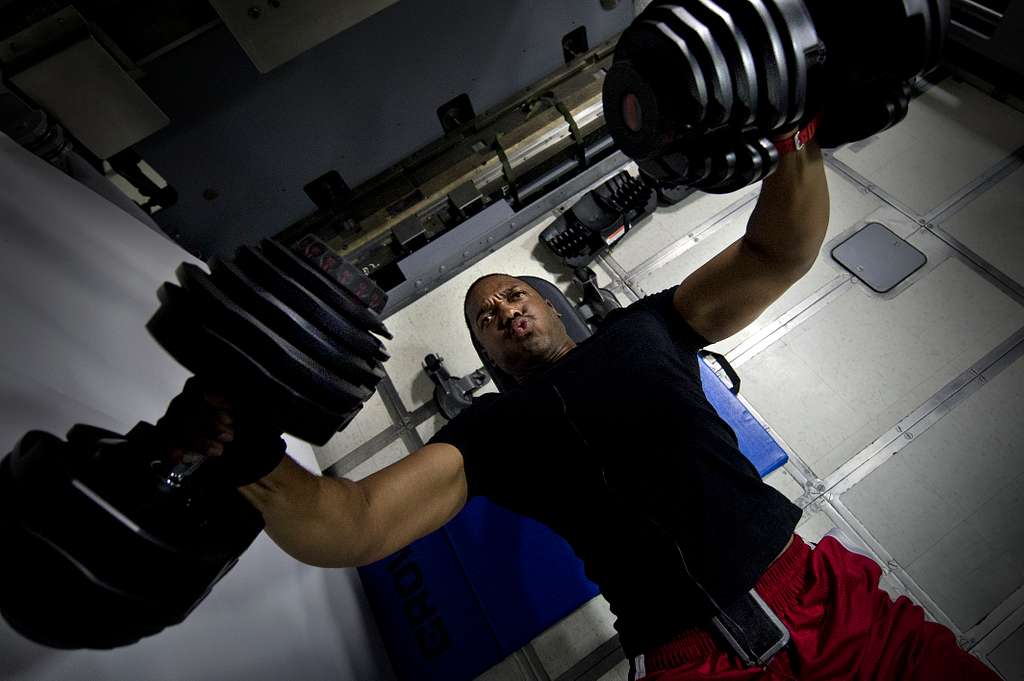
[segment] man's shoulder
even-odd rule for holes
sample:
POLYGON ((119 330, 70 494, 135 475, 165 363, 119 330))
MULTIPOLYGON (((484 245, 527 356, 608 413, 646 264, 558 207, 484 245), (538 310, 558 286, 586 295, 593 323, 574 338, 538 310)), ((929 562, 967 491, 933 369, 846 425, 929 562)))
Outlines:
POLYGON ((641 319, 645 319, 663 329, 681 345, 695 351, 706 346, 708 342, 688 324, 675 304, 675 296, 678 286, 673 286, 656 293, 645 296, 625 307, 614 310, 607 315, 598 332, 624 328, 634 334, 645 333, 643 326, 635 323, 641 319))
POLYGON ((503 397, 503 393, 487 393, 474 397, 470 405, 462 410, 451 419, 442 425, 428 443, 444 442, 458 446, 459 442, 454 441, 462 438, 478 424, 492 413, 493 408, 501 402, 503 397))
POLYGON ((598 332, 612 327, 624 320, 634 318, 638 315, 652 315, 662 321, 669 321, 673 314, 677 314, 673 300, 676 287, 672 287, 657 293, 646 295, 624 307, 611 310, 607 315, 599 328, 598 332))

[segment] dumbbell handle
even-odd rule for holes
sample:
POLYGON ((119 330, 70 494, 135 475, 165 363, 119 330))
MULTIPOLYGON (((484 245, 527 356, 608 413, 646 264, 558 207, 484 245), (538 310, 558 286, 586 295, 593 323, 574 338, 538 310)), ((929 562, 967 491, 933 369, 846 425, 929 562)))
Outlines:
POLYGON ((244 398, 225 398, 226 407, 210 404, 210 395, 231 394, 227 391, 215 391, 203 386, 200 379, 194 376, 187 381, 181 393, 172 400, 165 414, 154 427, 142 421, 129 434, 129 439, 138 439, 143 447, 162 452, 161 481, 168 488, 182 487, 187 480, 194 479, 199 472, 212 467, 214 478, 229 481, 235 486, 256 481, 275 467, 286 453, 280 430, 272 426, 268 428, 266 418, 244 398), (230 411, 233 423, 233 440, 223 443, 223 453, 214 457, 198 451, 199 459, 188 461, 172 461, 167 454, 176 449, 187 449, 198 440, 215 440, 214 423, 217 413, 230 411))

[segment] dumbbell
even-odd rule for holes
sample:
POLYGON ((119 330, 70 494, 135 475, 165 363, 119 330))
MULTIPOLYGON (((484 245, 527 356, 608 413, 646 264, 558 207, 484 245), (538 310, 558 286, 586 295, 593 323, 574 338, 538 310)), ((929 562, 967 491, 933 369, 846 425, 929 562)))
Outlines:
POLYGON ((638 161, 638 167, 648 183, 656 187, 661 205, 672 205, 688 195, 688 187, 709 193, 729 193, 761 180, 775 169, 779 158, 778 150, 768 139, 755 133, 738 136, 727 130, 709 134, 688 146, 685 152, 674 151, 652 158, 638 161))
POLYGON ((82 424, 71 429, 64 439, 38 431, 27 433, 0 465, 0 537, 10 559, 0 562, 0 612, 15 629, 39 643, 62 648, 109 648, 128 644, 183 620, 236 561, 263 528, 262 516, 237 492, 237 463, 247 461, 276 461, 283 451, 282 432, 320 446, 350 423, 385 375, 381 364, 389 358, 380 337, 391 338, 378 313, 388 297, 371 279, 328 251, 313 261, 305 254, 268 239, 256 247, 242 246, 233 259, 214 258, 207 269, 184 263, 176 270, 176 281, 163 284, 158 291, 159 307, 146 325, 151 335, 173 358, 196 376, 186 386, 185 399, 200 383, 228 396, 235 421, 235 438, 220 457, 186 463, 169 458, 167 432, 142 422, 125 436, 82 424))
POLYGON ((604 113, 610 132, 620 148, 634 159, 651 158, 674 144, 684 146, 719 128, 727 127, 738 133, 754 129, 766 132, 798 123, 804 115, 809 64, 819 60, 822 48, 808 10, 800 0, 762 2, 755 0, 680 0, 651 3, 622 34, 603 87, 604 113))
POLYGON ((868 0, 856 4, 815 0, 808 0, 808 7, 827 47, 828 56, 821 73, 821 82, 815 89, 823 116, 816 138, 822 148, 832 148, 876 134, 900 122, 906 116, 910 95, 910 83, 915 77, 932 69, 938 64, 947 35, 949 22, 949 0, 868 0))
POLYGON ((936 66, 944 43, 949 17, 948 0, 873 0, 866 3, 803 0, 669 0, 650 4, 622 34, 603 87, 604 115, 615 143, 644 169, 644 176, 655 182, 664 203, 681 194, 680 186, 722 192, 740 188, 744 177, 755 183, 774 170, 777 154, 765 147, 766 140, 822 114, 817 140, 825 148, 870 136, 899 122, 907 113, 910 79, 936 66))

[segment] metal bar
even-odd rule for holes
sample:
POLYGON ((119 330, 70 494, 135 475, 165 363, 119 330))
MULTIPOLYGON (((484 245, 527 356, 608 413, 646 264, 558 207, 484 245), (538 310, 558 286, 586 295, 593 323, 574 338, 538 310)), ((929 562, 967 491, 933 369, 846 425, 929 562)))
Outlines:
POLYGON ((822 509, 842 530, 851 533, 861 541, 875 557, 885 572, 902 585, 913 600, 923 607, 935 620, 949 628, 960 640, 962 646, 964 642, 963 633, 941 608, 871 533, 838 497, 829 494, 821 502, 822 509))
MULTIPOLYGON (((413 411, 410 416, 411 427, 416 428, 424 422, 440 412, 434 400, 430 400, 413 411)), ((486 371, 482 366, 478 371, 486 371)))
POLYGON ((984 193, 1017 170, 1024 162, 1024 147, 1020 147, 1004 159, 991 168, 985 171, 946 201, 941 204, 925 216, 928 223, 941 223, 955 214, 971 203, 984 193))
POLYGON ((845 176, 849 180, 861 186, 887 204, 918 224, 924 225, 927 221, 924 217, 869 180, 835 157, 835 152, 827 149, 823 154, 826 164, 834 170, 845 176))
POLYGON ((643 262, 629 272, 625 281, 635 283, 642 277, 654 271, 675 259, 697 244, 699 240, 714 233, 726 219, 757 199, 758 193, 750 193, 728 206, 700 224, 685 236, 643 262))
POLYGON ((727 354, 727 358, 734 368, 741 366, 763 350, 812 317, 819 311, 842 295, 854 285, 852 277, 844 275, 836 278, 810 296, 797 308, 785 314, 767 327, 766 331, 745 342, 727 354))
POLYGON ((629 159, 620 151, 615 151, 609 156, 505 220, 498 222, 490 229, 482 233, 482 240, 466 248, 439 258, 430 272, 424 272, 417 287, 416 281, 407 281, 391 290, 389 302, 382 316, 386 317, 404 308, 434 288, 441 285, 478 262, 533 226, 536 221, 561 203, 569 202, 616 174, 629 163, 629 159))
POLYGON ((826 491, 839 496, 859 482, 917 437, 937 422, 959 404, 1006 368, 1012 364, 1024 354, 1024 329, 1023 327, 965 371, 948 383, 927 401, 826 478, 826 491))
POLYGON ((153 52, 141 58, 135 62, 136 66, 141 67, 149 63, 210 30, 223 23, 219 18, 212 20, 153 52))
POLYGON ((525 668, 524 671, 528 673, 528 677, 533 681, 551 681, 551 678, 532 645, 532 643, 528 643, 517 652, 522 663, 521 668, 525 668))
MULTIPOLYGON (((1002 644, 1006 639, 1024 624, 1024 606, 1019 606, 1004 619, 997 624, 972 647, 972 652, 979 656, 986 657, 1002 644)), ((1018 590, 1011 598, 1017 596, 1018 590)))
POLYGON ((997 11, 972 0, 955 0, 954 5, 985 20, 995 22, 999 22, 1004 18, 1004 14, 997 11))
POLYGON ((411 414, 404 405, 390 377, 385 370, 385 377, 378 383, 377 390, 381 397, 386 409, 394 424, 401 427, 408 427, 410 423, 410 418, 411 414))
POLYGON ((964 645, 969 649, 974 649, 980 641, 984 639, 1014 615, 1024 610, 1024 586, 1021 586, 1000 604, 987 614, 983 619, 968 630, 964 636, 965 640, 964 645))
POLYGON ((930 223, 926 228, 931 234, 945 243, 962 257, 963 261, 972 269, 988 280, 1004 293, 1024 305, 1024 286, 994 266, 981 256, 943 229, 930 223))
POLYGON ((571 667, 556 678, 555 681, 597 681, 621 662, 626 659, 620 643, 618 633, 607 641, 601 644, 571 667))
POLYGON ((401 437, 402 426, 393 424, 386 429, 341 458, 323 470, 324 476, 339 477, 344 476, 401 437))
MULTIPOLYGON (((519 188, 518 193, 520 201, 536 193, 555 180, 573 170, 581 167, 581 160, 578 156, 564 161, 530 182, 519 188)), ((614 146, 614 140, 607 135, 600 138, 585 149, 585 158, 588 163, 591 158, 598 156, 614 146)))

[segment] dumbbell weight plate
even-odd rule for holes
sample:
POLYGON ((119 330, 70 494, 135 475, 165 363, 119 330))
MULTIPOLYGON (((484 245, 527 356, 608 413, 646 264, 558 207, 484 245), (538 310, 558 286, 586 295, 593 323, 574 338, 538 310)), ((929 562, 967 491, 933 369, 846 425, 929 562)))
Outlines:
POLYGON ((714 0, 714 2, 732 17, 754 54, 758 56, 761 66, 758 70, 759 109, 757 113, 757 120, 765 129, 776 129, 785 124, 790 115, 789 107, 790 77, 787 67, 786 49, 765 2, 761 0, 714 0))
POLYGON ((261 251, 268 260, 332 307, 340 314, 353 321, 358 327, 375 333, 389 339, 393 338, 377 314, 367 308, 339 285, 329 279, 301 257, 273 240, 264 240, 261 244, 261 251))
POLYGON ((313 399, 321 401, 336 413, 342 413, 369 398, 373 392, 339 378, 323 366, 277 334, 238 304, 215 285, 206 273, 194 265, 183 263, 176 271, 177 277, 207 324, 265 366, 281 380, 303 391, 313 399))
POLYGON ((730 179, 736 170, 737 156, 735 149, 724 144, 720 141, 716 143, 708 139, 708 144, 703 148, 707 151, 701 152, 710 168, 706 178, 692 185, 703 191, 710 191, 704 187, 713 187, 730 179))
POLYGON ((711 30, 679 3, 667 3, 663 5, 652 6, 645 16, 652 22, 659 22, 668 28, 684 43, 699 66, 707 90, 708 100, 707 115, 700 125, 711 128, 723 125, 731 118, 734 102, 732 79, 728 63, 721 49, 712 36, 711 30))
POLYGON ((343 351, 334 345, 328 337, 231 263, 215 258, 210 263, 212 281, 222 290, 254 316, 297 348, 345 380, 372 390, 386 374, 376 361, 372 364, 356 354, 343 351))
POLYGON ((704 192, 721 194, 730 193, 748 185, 754 182, 761 168, 762 156, 756 147, 752 144, 741 142, 734 150, 736 161, 735 167, 731 175, 721 182, 703 188, 704 192))
POLYGON ((711 30, 713 38, 721 50, 729 66, 733 87, 734 101, 732 113, 728 122, 729 126, 745 126, 755 122, 758 105, 758 81, 754 55, 745 37, 731 16, 711 0, 691 0, 685 3, 685 7, 711 30))
POLYGON ((752 140, 751 142, 758 151, 761 156, 761 162, 758 174, 752 182, 758 182, 762 180, 773 172, 777 166, 780 158, 778 150, 767 138, 761 137, 752 140))
POLYGON ((324 444, 338 431, 338 425, 345 419, 342 415, 323 406, 321 401, 312 399, 300 391, 281 381, 258 361, 205 323, 195 304, 184 290, 174 284, 164 283, 158 294, 163 303, 147 324, 147 329, 160 346, 189 371, 230 387, 234 395, 257 396, 266 418, 285 432, 318 446, 324 444))
POLYGON ((369 360, 385 361, 391 357, 378 339, 355 325, 268 260, 262 253, 248 246, 243 246, 237 250, 234 264, 245 274, 270 292, 282 302, 317 327, 343 348, 351 351, 369 360))
POLYGON ((674 184, 662 183, 646 172, 643 165, 638 164, 640 173, 644 178, 645 183, 655 187, 658 203, 661 207, 669 207, 677 204, 695 192, 696 190, 688 185, 682 184, 674 184))
POLYGON ((292 251, 301 257, 326 279, 341 288, 367 308, 377 312, 382 311, 387 302, 387 294, 366 274, 333 251, 325 251, 327 245, 311 235, 292 246, 292 251))
POLYGON ((617 145, 630 157, 638 160, 650 157, 685 133, 685 121, 699 122, 706 116, 707 92, 697 64, 687 50, 679 48, 678 39, 672 39, 655 26, 635 21, 621 36, 616 46, 614 60, 602 87, 602 101, 606 123, 617 145))
POLYGON ((818 36, 811 18, 802 0, 775 0, 767 5, 782 39, 786 54, 786 60, 789 76, 789 99, 787 124, 795 124, 803 119, 807 97, 807 88, 808 66, 807 53, 818 44, 818 36))

